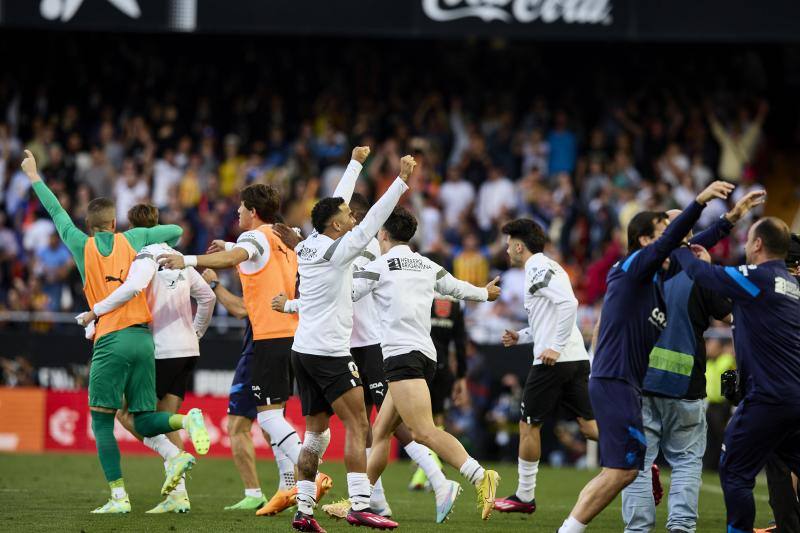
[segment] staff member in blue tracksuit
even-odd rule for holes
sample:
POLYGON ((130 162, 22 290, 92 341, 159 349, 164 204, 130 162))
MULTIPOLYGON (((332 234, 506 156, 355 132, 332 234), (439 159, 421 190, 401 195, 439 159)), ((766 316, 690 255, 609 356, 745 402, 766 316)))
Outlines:
POLYGON ((658 274, 664 262, 692 229, 707 202, 714 198, 726 198, 733 188, 731 184, 715 182, 697 196, 696 201, 669 225, 665 213, 645 212, 634 217, 628 228, 629 256, 612 267, 607 278, 607 290, 601 314, 598 339, 589 386, 589 392, 599 429, 599 445, 602 470, 582 491, 572 512, 559 529, 559 533, 582 533, 588 523, 610 503, 622 489, 633 481, 643 466, 646 443, 643 431, 641 391, 642 382, 648 365, 650 352, 664 326, 666 319, 659 287, 660 281, 658 274))
MULTIPOLYGON (((723 320, 731 314, 731 301, 716 292, 695 284, 681 268, 677 261, 670 261, 663 285, 667 324, 651 352, 649 364, 643 385, 643 419, 647 444, 645 463, 648 467, 640 471, 635 481, 623 490, 622 502, 626 533, 650 532, 655 528, 657 502, 653 495, 653 480, 650 467, 660 450, 672 468, 669 499, 669 510, 666 528, 670 533, 694 533, 696 528, 699 495, 707 428, 704 400, 706 393, 706 355, 704 334, 712 318, 723 320)), ((721 217, 707 230, 695 236, 689 242, 711 247, 722 237, 728 235, 734 224, 754 207, 763 203, 764 191, 757 191, 744 196, 730 212, 721 217)), ((671 221, 681 213, 678 209, 667 213, 671 221)))
POLYGON ((696 283, 728 297, 733 301, 734 339, 739 376, 743 397, 726 430, 720 466, 720 474, 727 510, 728 533, 749 533, 753 530, 755 507, 752 492, 757 474, 764 466, 770 454, 774 451, 794 473, 800 472, 800 349, 800 286, 787 270, 784 262, 789 248, 790 233, 786 224, 778 219, 769 217, 756 222, 749 230, 745 250, 748 264, 736 268, 710 265, 708 254, 700 247, 679 250, 674 254, 686 272, 696 283), (696 258, 693 251, 703 257, 705 261, 696 258))

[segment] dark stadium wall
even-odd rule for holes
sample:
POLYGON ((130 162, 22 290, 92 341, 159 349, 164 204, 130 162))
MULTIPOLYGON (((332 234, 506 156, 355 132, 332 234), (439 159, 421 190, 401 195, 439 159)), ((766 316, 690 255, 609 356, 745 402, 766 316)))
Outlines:
POLYGON ((725 42, 798 42, 795 23, 800 17, 800 3, 792 0, 776 0, 766 5, 746 0, 674 0, 667 2, 660 0, 548 0, 471 1, 413 0, 376 3, 370 0, 272 0, 268 2, 257 0, 84 0, 66 3, 57 0, 33 1, 0 0, 0 26, 67 30, 224 33, 419 37, 504 37, 540 40, 578 40, 725 42))

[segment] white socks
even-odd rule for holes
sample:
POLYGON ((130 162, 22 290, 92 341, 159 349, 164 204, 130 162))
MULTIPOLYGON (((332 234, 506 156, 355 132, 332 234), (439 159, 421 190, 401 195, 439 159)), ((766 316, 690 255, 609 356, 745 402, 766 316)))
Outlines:
POLYGON ((371 490, 369 481, 366 473, 352 473, 348 472, 347 477, 348 491, 351 508, 356 511, 362 511, 370 507, 371 490))
POLYGON ((296 482, 295 479, 294 464, 278 446, 272 448, 273 450, 277 466, 279 471, 279 490, 287 490, 295 486, 296 482))
POLYGON ((297 482, 297 486, 298 490, 296 498, 298 509, 301 512, 307 515, 313 515, 313 511, 316 504, 316 485, 314 481, 301 480, 297 482))
POLYGON ((583 524, 571 516, 569 516, 564 522, 560 528, 559 527, 558 533, 583 533, 586 528, 586 524, 583 524))
POLYGON ((122 487, 112 487, 111 490, 112 498, 115 499, 121 499, 127 496, 126 490, 125 490, 124 486, 122 487))
POLYGON ((425 446, 413 441, 403 448, 409 456, 425 473, 434 491, 441 490, 445 487, 446 479, 441 469, 433 458, 429 449, 425 446))
POLYGON ((468 456, 467 460, 465 462, 460 468, 460 473, 473 485, 477 486, 482 480, 486 470, 473 458, 468 456))
POLYGON ((535 497, 536 480, 538 471, 539 461, 527 461, 518 457, 518 473, 519 479, 516 494, 517 498, 524 502, 531 502, 535 497))
POLYGON ((291 460, 293 464, 297 464, 301 447, 300 441, 295 430, 285 419, 282 409, 275 409, 258 412, 257 417, 258 423, 261 428, 270 435, 271 443, 273 449, 278 448, 291 460))
POLYGON ((252 489, 250 488, 246 488, 244 492, 245 493, 245 497, 262 498, 263 498, 263 494, 260 488, 256 488, 252 489))
MULTIPOLYGON (((143 443, 148 447, 160 455, 164 461, 165 470, 169 460, 179 455, 182 451, 173 443, 172 443, 166 435, 162 434, 152 437, 147 437, 143 439, 143 443)), ((182 476, 178 484, 171 492, 171 494, 177 492, 186 492, 185 481, 185 476, 182 476)))
POLYGON ((180 454, 181 450, 174 444, 169 439, 166 435, 162 434, 153 437, 145 437, 143 440, 144 445, 157 453, 166 461, 170 460, 180 454))

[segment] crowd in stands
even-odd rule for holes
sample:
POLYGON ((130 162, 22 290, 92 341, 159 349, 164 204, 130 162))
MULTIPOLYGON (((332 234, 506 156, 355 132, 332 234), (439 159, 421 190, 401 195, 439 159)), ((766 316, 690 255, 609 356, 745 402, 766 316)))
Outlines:
MULTIPOLYGON (((581 303, 580 326, 589 335, 605 290, 606 271, 625 253, 625 225, 638 210, 682 208, 712 179, 722 178, 739 184, 732 201, 759 185, 769 147, 762 129, 769 110, 763 96, 766 82, 757 54, 742 52, 721 63, 718 55, 672 56, 663 51, 569 48, 556 54, 529 44, 256 40, 209 38, 177 41, 169 37, 112 39, 103 48, 86 35, 71 40, 51 35, 43 64, 13 67, 0 77, 0 311, 83 311, 84 304, 78 272, 19 168, 23 148, 33 151, 45 180, 81 227, 89 200, 100 195, 115 198, 119 229, 127 227, 127 210, 138 202, 153 202, 160 210, 162 222, 183 225, 182 252, 202 253, 213 239, 233 240, 237 234, 238 189, 253 182, 273 183, 283 191, 283 220, 309 234, 310 210, 318 198, 331 194, 356 144, 373 148, 357 189, 374 201, 397 175, 400 156, 411 152, 419 164, 404 201, 421 222, 413 244, 422 252, 439 252, 454 276, 481 286, 500 272, 503 290, 501 302, 469 309, 469 332, 476 343, 497 343, 504 328, 518 327, 524 321, 522 271, 508 268, 500 224, 516 216, 532 217, 545 227, 551 240, 548 252, 568 270, 581 303)), ((740 259, 744 235, 739 231, 713 251, 717 261, 732 262, 740 259)), ((719 200, 704 212, 701 227, 728 210, 719 200)), ((499 425, 507 414, 497 403, 488 411, 499 425)), ((502 390, 511 399, 518 386, 508 380, 502 390)), ((569 441, 569 427, 559 433, 569 441)), ((235 275, 223 281, 234 286, 235 275)))

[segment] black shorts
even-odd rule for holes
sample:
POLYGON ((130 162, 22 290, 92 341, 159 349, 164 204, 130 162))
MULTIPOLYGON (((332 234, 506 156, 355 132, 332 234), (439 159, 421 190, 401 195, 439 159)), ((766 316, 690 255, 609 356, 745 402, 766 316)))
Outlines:
POLYGON ((430 390, 432 409, 432 413, 435 415, 444 413, 446 409, 446 402, 450 399, 455 381, 455 377, 450 369, 448 365, 439 365, 436 369, 435 375, 429 386, 430 390))
POLYGON ((372 345, 368 346, 351 348, 350 352, 358 368, 361 380, 364 385, 364 400, 367 407, 374 405, 378 408, 382 405, 386 392, 386 383, 383 365, 383 355, 380 345, 372 345))
POLYGON ((293 351, 291 359, 298 385, 302 408, 302 416, 309 416, 324 412, 333 415, 332 403, 352 388, 361 387, 362 383, 357 365, 351 357, 335 357, 304 354, 293 351))
POLYGON ((183 399, 187 388, 189 379, 193 372, 197 362, 198 356, 161 359, 155 359, 156 379, 156 395, 159 400, 163 399, 166 394, 171 394, 183 399))
POLYGON ((254 340, 254 354, 252 359, 251 378, 251 388, 256 406, 279 404, 287 401, 292 393, 292 384, 291 349, 293 342, 293 338, 283 338, 254 340))
POLYGON ((547 416, 560 406, 564 408, 576 417, 593 420, 594 414, 588 392, 588 381, 590 370, 589 360, 558 363, 552 366, 541 365, 534 365, 529 372, 525 385, 521 406, 521 420, 529 424, 541 424, 547 416))
POLYGON ((409 353, 389 357, 384 360, 384 369, 387 382, 391 382, 414 379, 423 379, 430 385, 435 375, 437 363, 418 351, 413 351, 409 353))

